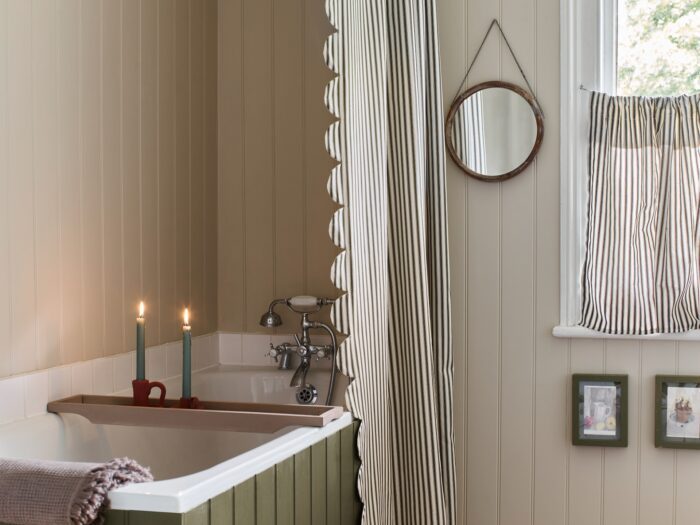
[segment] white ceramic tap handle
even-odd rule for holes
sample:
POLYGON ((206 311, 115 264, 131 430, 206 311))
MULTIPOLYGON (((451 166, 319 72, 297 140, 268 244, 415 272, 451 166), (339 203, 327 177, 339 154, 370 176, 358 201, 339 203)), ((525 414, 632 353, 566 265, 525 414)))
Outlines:
POLYGON ((318 305, 318 298, 313 296, 296 296, 289 299, 289 303, 291 307, 307 308, 314 307, 318 305))

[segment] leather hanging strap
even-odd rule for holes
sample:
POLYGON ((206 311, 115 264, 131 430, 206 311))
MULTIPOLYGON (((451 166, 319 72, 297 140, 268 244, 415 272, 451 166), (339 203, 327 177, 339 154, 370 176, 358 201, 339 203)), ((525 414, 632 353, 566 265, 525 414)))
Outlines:
POLYGON ((529 91, 533 97, 535 103, 542 114, 544 115, 540 104, 513 50, 500 25, 497 19, 493 19, 479 47, 466 72, 454 98, 453 104, 461 92, 467 80, 468 76, 474 65, 490 33, 494 26, 497 27, 517 67, 527 86, 529 91))

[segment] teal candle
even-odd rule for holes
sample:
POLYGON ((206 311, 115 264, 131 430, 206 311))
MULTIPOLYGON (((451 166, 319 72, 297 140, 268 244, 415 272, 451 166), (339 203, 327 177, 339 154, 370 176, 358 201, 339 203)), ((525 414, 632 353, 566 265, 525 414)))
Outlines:
POLYGON ((188 399, 192 397, 191 394, 191 328, 189 325, 189 314, 187 309, 185 309, 183 332, 183 361, 182 384, 182 397, 188 399))
POLYGON ((136 337, 136 380, 145 380, 145 328, 144 307, 144 303, 141 301, 139 309, 139 317, 137 318, 136 337))

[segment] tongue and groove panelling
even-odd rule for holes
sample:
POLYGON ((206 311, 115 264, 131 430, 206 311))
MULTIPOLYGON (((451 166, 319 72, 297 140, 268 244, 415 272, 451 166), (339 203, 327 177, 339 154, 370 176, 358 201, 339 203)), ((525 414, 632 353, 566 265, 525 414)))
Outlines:
POLYGON ((216 331, 216 300, 217 68, 217 0, 82 0, 0 0, 0 331, 7 336, 0 350, 0 378, 131 350, 137 303, 142 298, 147 306, 147 346, 178 340, 181 309, 190 302, 195 335, 216 331))

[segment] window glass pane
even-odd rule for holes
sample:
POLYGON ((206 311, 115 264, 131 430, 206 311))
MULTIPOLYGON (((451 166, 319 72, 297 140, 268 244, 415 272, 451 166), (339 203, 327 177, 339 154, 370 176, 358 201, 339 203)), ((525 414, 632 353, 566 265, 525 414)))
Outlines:
POLYGON ((700 0, 618 0, 617 94, 624 95, 664 96, 694 93, 700 91, 700 0))

